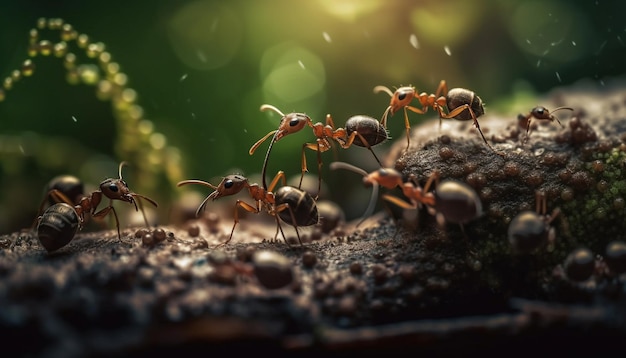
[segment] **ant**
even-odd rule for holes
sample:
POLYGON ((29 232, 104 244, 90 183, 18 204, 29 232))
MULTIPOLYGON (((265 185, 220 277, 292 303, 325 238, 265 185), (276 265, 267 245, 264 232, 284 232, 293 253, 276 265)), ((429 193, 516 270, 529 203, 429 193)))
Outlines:
POLYGON ((308 170, 305 152, 307 148, 317 152, 318 172, 318 191, 316 195, 316 200, 321 190, 321 170, 322 166, 321 153, 331 149, 331 140, 336 141, 343 149, 347 149, 353 144, 365 147, 373 154, 377 162, 383 166, 371 147, 382 142, 388 138, 386 129, 375 119, 364 115, 353 116, 346 123, 346 128, 336 128, 331 115, 327 113, 325 125, 320 122, 314 123, 308 115, 301 113, 290 113, 286 115, 274 106, 265 104, 260 107, 261 111, 270 110, 282 116, 278 129, 270 132, 253 144, 249 151, 251 156, 263 142, 273 135, 265 157, 262 171, 263 185, 266 189, 265 174, 268 160, 273 144, 285 136, 299 131, 307 125, 311 127, 316 138, 316 143, 304 143, 302 147, 302 169, 299 188, 301 188, 304 175, 308 170))
POLYGON ((415 209, 425 204, 430 214, 435 215, 439 225, 443 226, 447 222, 458 223, 465 235, 464 224, 482 215, 482 205, 477 193, 467 184, 453 180, 443 180, 440 184, 439 180, 440 174, 438 170, 433 171, 428 178, 424 188, 420 186, 414 174, 409 175, 408 180, 404 181, 401 173, 393 168, 381 168, 369 173, 360 168, 344 162, 333 162, 330 169, 348 169, 363 176, 363 181, 366 186, 373 186, 373 194, 364 216, 372 214, 378 184, 388 189, 399 187, 405 197, 409 199, 409 203, 397 197, 387 194, 383 194, 383 199, 405 209, 415 209), (433 192, 429 191, 434 182, 436 188, 433 192))
POLYGON ((390 103, 383 115, 381 120, 381 124, 386 127, 387 117, 392 116, 400 109, 404 109, 405 124, 407 139, 407 149, 409 148, 410 140, 410 127, 407 110, 420 114, 425 114, 429 107, 436 111, 439 115, 439 123, 441 128, 442 119, 472 120, 474 125, 479 132, 486 145, 495 152, 495 151, 487 141, 479 125, 477 118, 484 114, 484 109, 482 100, 473 91, 462 88, 453 88, 448 90, 445 80, 441 80, 435 94, 428 94, 424 92, 418 94, 414 86, 405 86, 398 88, 394 93, 387 87, 381 85, 374 87, 374 93, 385 92, 391 97, 390 103), (422 107, 421 109, 410 105, 413 99, 417 99, 422 107), (447 107, 448 113, 443 110, 447 107))
MULTIPOLYGON (((90 214, 94 218, 100 218, 106 216, 109 212, 113 213, 116 223, 118 235, 118 239, 121 239, 119 220, 114 207, 112 205, 113 200, 125 201, 134 205, 136 210, 140 210, 135 199, 145 199, 157 208, 158 204, 155 201, 145 196, 130 191, 127 184, 122 178, 122 169, 126 162, 121 162, 118 169, 119 179, 108 178, 100 183, 99 189, 86 196, 81 196, 76 200, 70 199, 67 194, 57 188, 50 189, 47 193, 39 208, 37 219, 40 225, 43 220, 42 211, 47 201, 51 198, 58 203, 65 203, 71 206, 78 218, 79 226, 79 230, 84 225, 86 213, 90 214), (103 198, 103 196, 109 199, 109 205, 98 211, 96 211, 103 198)), ((150 227, 140 201, 139 202, 146 226, 150 227)), ((54 209, 58 212, 61 208, 54 209)), ((67 218, 67 214, 63 214, 67 218)))
POLYGON ((538 120, 548 120, 552 122, 556 120, 559 125, 563 126, 558 117, 554 116, 554 113, 560 110, 568 110, 572 111, 575 109, 568 107, 559 107, 550 112, 547 108, 541 106, 537 106, 532 109, 528 114, 518 114, 518 120, 521 126, 526 128, 526 136, 524 142, 528 140, 530 133, 532 117, 538 120))
POLYGON ((308 226, 316 224, 319 220, 317 208, 315 201, 311 195, 297 188, 285 185, 286 181, 284 172, 279 170, 267 189, 262 187, 255 183, 251 184, 245 176, 235 174, 224 177, 217 186, 203 180, 185 180, 177 183, 178 187, 190 184, 198 184, 212 188, 214 191, 203 200, 196 212, 197 218, 210 200, 215 200, 223 196, 235 195, 245 188, 247 188, 251 198, 255 200, 255 206, 238 199, 235 204, 234 223, 228 240, 218 246, 226 245, 232 238, 236 226, 239 221, 238 207, 242 208, 248 212, 258 213, 265 209, 271 216, 275 217, 277 225, 275 240, 280 230, 285 243, 291 245, 287 241, 280 223, 279 218, 292 225, 296 229, 296 233, 301 246, 302 242, 298 230, 298 226, 308 226), (283 186, 274 193, 273 190, 280 180, 283 186))
POLYGON ((403 208, 408 209, 414 209, 423 204, 432 209, 435 205, 435 197, 432 193, 428 191, 433 181, 438 179, 438 172, 435 171, 429 178, 424 188, 417 185, 416 181, 404 182, 400 172, 392 168, 380 168, 370 173, 360 168, 345 162, 333 162, 329 165, 331 170, 344 169, 352 171, 362 176, 364 185, 367 186, 372 186, 372 194, 367 208, 362 217, 362 219, 357 226, 361 224, 363 220, 372 214, 375 206, 379 186, 389 189, 393 189, 399 187, 402 191, 405 197, 409 198, 410 204, 392 195, 384 194, 383 199, 403 208))
POLYGON ((536 206, 535 211, 528 210, 520 212, 510 223, 508 229, 508 239, 513 249, 519 253, 528 253, 546 243, 553 244, 555 237, 555 230, 550 225, 554 219, 560 215, 560 209, 555 208, 549 216, 547 213, 547 200, 544 191, 536 191, 536 206))

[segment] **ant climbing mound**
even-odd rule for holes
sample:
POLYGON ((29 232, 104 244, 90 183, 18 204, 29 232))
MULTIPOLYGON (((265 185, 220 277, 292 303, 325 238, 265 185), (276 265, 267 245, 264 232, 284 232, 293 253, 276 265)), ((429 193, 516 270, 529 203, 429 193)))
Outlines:
POLYGON ((474 125, 479 132, 486 145, 493 151, 496 152, 487 141, 481 129, 477 118, 484 114, 484 109, 482 100, 473 91, 462 88, 453 88, 448 90, 445 80, 441 80, 435 94, 428 94, 424 92, 418 94, 414 86, 404 86, 399 88, 393 92, 386 86, 378 86, 374 87, 374 93, 385 92, 391 97, 390 103, 383 114, 381 124, 386 127, 386 123, 389 116, 393 116, 400 109, 404 109, 404 115, 408 150, 410 143, 410 126, 407 110, 420 114, 425 114, 430 107, 438 113, 440 121, 440 128, 442 119, 472 120, 474 125), (412 99, 417 99, 422 108, 419 108, 411 105, 412 99), (447 114, 443 109, 447 108, 447 114))
POLYGON ((465 233, 463 225, 482 215, 482 204, 478 195, 469 185, 453 180, 444 180, 439 182, 440 173, 436 170, 431 173, 422 188, 414 175, 409 175, 408 180, 403 180, 402 174, 393 168, 381 168, 369 173, 360 168, 344 162, 334 162, 329 166, 333 169, 347 169, 363 176, 363 181, 366 186, 373 186, 373 193, 364 217, 371 215, 375 204, 375 199, 379 185, 388 189, 401 188, 403 195, 410 201, 408 202, 390 194, 383 194, 384 200, 404 209, 415 209, 425 205, 429 213, 435 216, 439 225, 443 226, 446 222, 459 224, 463 233, 465 233), (434 191, 429 190, 434 187, 434 191))
POLYGON ((255 183, 251 184, 245 176, 235 174, 224 177, 217 186, 205 181, 192 179, 181 181, 177 184, 178 187, 190 184, 196 184, 206 186, 215 190, 204 199, 196 211, 198 217, 210 199, 215 200, 224 196, 234 195, 247 188, 250 196, 255 202, 254 206, 239 199, 235 202, 234 223, 228 239, 217 247, 222 246, 231 241, 235 228, 239 221, 239 208, 255 214, 265 210, 276 219, 277 226, 274 240, 280 231, 285 242, 289 245, 282 228, 279 218, 295 228, 298 240, 302 247, 302 241, 298 230, 298 226, 308 226, 318 224, 319 218, 316 203, 311 195, 297 188, 285 185, 285 175, 283 171, 279 171, 274 178, 267 189, 262 187, 255 183), (272 192, 280 180, 283 185, 276 192, 272 192))
POLYGON ((363 177, 363 182, 365 186, 372 186, 373 189, 369 204, 358 225, 366 218, 372 214, 375 206, 378 193, 378 187, 381 186, 387 189, 392 189, 399 187, 403 193, 411 202, 410 204, 394 196, 387 194, 383 194, 383 199, 403 208, 416 208, 423 204, 430 208, 434 208, 435 204, 435 197, 432 193, 428 191, 433 181, 438 178, 438 173, 434 172, 430 177, 424 188, 413 182, 404 182, 400 172, 392 168, 380 168, 370 173, 368 173, 364 170, 348 163, 342 162, 334 162, 330 164, 330 170, 343 169, 353 171, 363 177))

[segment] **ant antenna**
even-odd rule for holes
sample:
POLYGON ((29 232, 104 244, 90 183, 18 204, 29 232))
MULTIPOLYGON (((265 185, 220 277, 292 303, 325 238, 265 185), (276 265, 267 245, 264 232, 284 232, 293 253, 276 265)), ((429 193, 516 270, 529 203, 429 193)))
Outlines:
MULTIPOLYGON (((378 197, 379 185, 377 182, 372 182, 372 194, 366 210, 363 214, 361 219, 356 226, 358 227, 367 217, 371 216, 374 211, 377 197, 378 197)), ((348 163, 342 162, 332 162, 329 166, 330 170, 342 169, 349 170, 358 174, 363 177, 367 177, 368 173, 364 170, 348 163)))

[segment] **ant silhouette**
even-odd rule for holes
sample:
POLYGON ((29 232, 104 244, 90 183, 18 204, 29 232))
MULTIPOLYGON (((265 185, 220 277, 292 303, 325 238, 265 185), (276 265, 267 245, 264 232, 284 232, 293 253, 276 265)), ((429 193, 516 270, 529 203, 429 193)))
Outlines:
POLYGON ((287 135, 300 131, 307 125, 311 127, 316 139, 315 143, 304 143, 302 147, 301 162, 301 174, 299 188, 301 188, 304 175, 308 170, 305 152, 307 148, 316 151, 318 167, 318 191, 315 197, 317 199, 321 190, 322 179, 321 175, 322 163, 321 154, 331 149, 333 141, 337 142, 343 149, 348 149, 352 144, 368 148, 378 163, 383 166, 371 147, 388 139, 387 131, 376 119, 362 115, 353 116, 346 123, 346 128, 336 128, 331 115, 327 113, 325 125, 320 122, 314 123, 308 115, 301 113, 293 113, 285 114, 273 105, 265 104, 260 107, 261 111, 270 110, 280 115, 281 119, 278 129, 269 132, 255 143, 248 151, 251 156, 261 144, 271 136, 273 136, 267 151, 262 169, 263 185, 266 189, 265 175, 268 161, 273 144, 287 135))
POLYGON ((545 192, 539 190, 535 192, 536 207, 535 211, 527 210, 521 212, 513 218, 508 227, 508 238, 512 248, 517 253, 528 253, 544 244, 553 245, 556 237, 555 229, 550 225, 561 213, 560 208, 555 208, 549 215, 547 211, 547 201, 545 192))
POLYGON ((284 172, 279 170, 267 189, 262 187, 255 183, 250 184, 247 178, 241 175, 236 174, 225 176, 217 186, 205 181, 191 179, 178 182, 178 187, 190 184, 196 184, 205 186, 215 190, 202 201, 196 212, 197 218, 205 207, 209 200, 215 200, 224 196, 234 195, 247 188, 251 198, 255 201, 254 206, 239 199, 235 202, 234 223, 228 239, 216 247, 224 246, 231 241, 235 228, 239 221, 239 207, 243 208, 246 212, 258 213, 264 210, 276 219, 277 227, 275 237, 276 240, 279 230, 285 242, 289 245, 278 218, 295 227, 298 240, 302 247, 302 242, 297 226, 310 226, 318 223, 319 217, 315 200, 307 193, 294 187, 285 185, 286 181, 284 172), (276 192, 272 191, 281 180, 282 185, 276 192))
POLYGON ((496 152, 487 141, 481 129, 477 118, 484 114, 484 109, 482 100, 473 91, 462 88, 453 88, 448 90, 445 80, 441 80, 435 94, 430 94, 424 93, 418 94, 415 87, 411 86, 403 86, 392 92, 388 87, 379 85, 374 87, 374 93, 384 92, 388 94, 391 98, 389 105, 384 112, 381 120, 381 124, 386 127, 387 118, 394 115, 400 109, 404 110, 405 125, 407 140, 407 149, 409 148, 410 142, 410 126, 407 110, 420 114, 425 114, 430 107, 438 113, 440 128, 443 119, 472 120, 474 125, 479 132, 486 145, 493 151, 496 152), (410 105, 413 99, 417 99, 422 108, 418 108, 410 105), (447 107, 448 113, 443 110, 447 107))

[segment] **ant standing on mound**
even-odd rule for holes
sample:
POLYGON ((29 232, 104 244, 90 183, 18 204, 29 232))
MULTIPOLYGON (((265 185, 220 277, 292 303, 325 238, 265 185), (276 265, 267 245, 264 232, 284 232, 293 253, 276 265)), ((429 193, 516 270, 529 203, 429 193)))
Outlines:
MULTIPOLYGON (((115 199, 133 204, 138 212, 137 200, 145 199, 157 208, 158 204, 153 200, 147 197, 130 191, 127 184, 122 178, 122 169, 126 162, 121 162, 118 169, 119 179, 108 178, 100 183, 99 189, 87 196, 83 196, 75 201, 71 199, 58 188, 50 189, 40 205, 36 221, 40 241, 46 250, 50 252, 61 248, 70 242, 74 235, 83 225, 85 221, 85 215, 88 214, 95 218, 103 217, 112 212, 115 218, 118 235, 118 239, 121 239, 121 235, 118 216, 112 204, 115 199), (48 208, 42 216, 43 208, 50 197, 57 203, 63 203, 67 206, 55 204, 48 208), (98 211, 96 210, 104 197, 109 199, 109 205, 98 211), (78 221, 77 230, 68 229, 68 219, 70 227, 74 227, 75 217, 78 221), (66 207, 72 208, 70 212, 66 207)), ((141 209, 147 228, 149 224, 140 201, 141 209)))
POLYGON ((382 86, 378 86, 374 87, 374 93, 384 92, 388 94, 391 98, 390 102, 383 115, 381 120, 381 124, 386 127, 387 118, 394 115, 400 109, 404 110, 405 125, 407 138, 407 149, 409 148, 410 142, 410 127, 407 110, 420 114, 425 114, 429 107, 438 113, 441 127, 442 119, 472 120, 474 125, 479 132, 486 145, 493 151, 496 152, 487 141, 479 125, 477 118, 484 114, 484 109, 482 100, 473 91, 462 88, 453 88, 448 90, 445 80, 441 80, 439 85, 435 94, 428 94, 424 92, 418 94, 414 86, 404 86, 399 88, 393 93, 388 87, 382 86), (410 105, 413 99, 417 99, 422 108, 418 108, 410 105), (448 113, 443 110, 447 107, 448 113))
POLYGON ((247 178, 241 175, 228 175, 216 186, 203 180, 186 180, 176 183, 178 187, 190 184, 198 184, 212 188, 214 191, 202 201, 196 212, 196 216, 199 216, 209 200, 215 200, 223 196, 235 195, 245 188, 249 191, 250 197, 255 200, 255 206, 238 199, 235 204, 234 223, 228 240, 217 246, 218 247, 225 245, 231 240, 236 226, 239 221, 238 207, 255 214, 265 209, 271 216, 275 217, 277 226, 275 240, 280 231, 285 242, 289 245, 280 224, 279 218, 295 227, 298 240, 302 247, 302 242, 298 230, 298 226, 310 226, 318 223, 319 217, 315 201, 310 194, 291 186, 285 186, 285 175, 283 171, 279 171, 274 178, 267 189, 255 184, 250 184, 247 178), (283 185, 275 193, 273 190, 280 180, 283 185))

